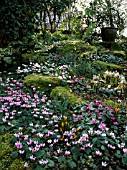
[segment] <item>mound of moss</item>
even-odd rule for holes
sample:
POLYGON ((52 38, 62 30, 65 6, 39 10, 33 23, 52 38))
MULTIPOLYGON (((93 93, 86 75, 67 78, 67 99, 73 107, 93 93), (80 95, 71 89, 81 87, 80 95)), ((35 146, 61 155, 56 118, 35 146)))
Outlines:
POLYGON ((67 40, 69 41, 65 41, 58 45, 57 46, 57 51, 60 53, 65 55, 65 54, 69 52, 73 52, 79 54, 87 52, 94 54, 97 54, 97 48, 94 46, 88 45, 84 42, 86 41, 76 40, 67 40))
MULTIPOLYGON (((11 145, 10 141, 13 136, 12 134, 8 133, 7 134, 1 135, 0 136, 0 170, 25 170, 26 168, 24 167, 25 161, 21 158, 18 156, 18 157, 14 159, 12 156, 12 154, 15 150, 14 146, 11 145)), ((31 167, 28 167, 27 170, 32 170, 31 167)))
POLYGON ((99 60, 95 60, 97 61, 93 61, 92 65, 96 67, 100 67, 104 70, 108 69, 109 70, 122 70, 125 68, 123 67, 122 66, 110 63, 101 61, 99 60))
POLYGON ((111 100, 105 100, 101 103, 106 104, 112 108, 113 108, 117 107, 115 108, 119 107, 118 108, 122 105, 119 103, 115 102, 111 100))
POLYGON ((28 86, 33 86, 37 88, 40 88, 40 90, 47 91, 48 91, 56 87, 57 85, 58 87, 61 83, 61 79, 57 78, 59 77, 49 76, 44 76, 37 74, 33 74, 26 76, 24 79, 24 84, 26 84, 28 86))
POLYGON ((102 50, 98 52, 100 53, 98 54, 111 54, 118 57, 124 57, 122 58, 126 57, 126 55, 125 51, 119 50, 120 51, 116 50, 102 50))
POLYGON ((113 51, 115 56, 120 57, 124 57, 122 58, 126 57, 126 55, 125 51, 121 51, 123 50, 119 51, 113 51))
POLYGON ((41 63, 46 61, 46 56, 41 56, 38 54, 33 54, 25 53, 27 54, 22 54, 22 57, 27 60, 32 62, 36 62, 41 63))
POLYGON ((79 97, 75 95, 70 92, 70 91, 71 90, 66 87, 58 86, 56 87, 51 91, 50 96, 50 97, 55 98, 63 99, 68 101, 69 104, 73 105, 77 103, 79 103, 83 100, 79 99, 79 97))

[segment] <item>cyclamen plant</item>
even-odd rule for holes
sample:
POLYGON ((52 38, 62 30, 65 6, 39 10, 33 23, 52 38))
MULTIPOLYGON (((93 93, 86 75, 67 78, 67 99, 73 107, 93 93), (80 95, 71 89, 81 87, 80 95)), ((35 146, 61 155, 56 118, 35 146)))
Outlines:
POLYGON ((21 80, 19 82, 12 78, 8 78, 5 83, 3 81, 1 84, 2 94, 4 94, 0 97, 1 107, 0 111, 1 115, 0 120, 2 128, 2 131, 9 131, 14 134, 14 138, 12 140, 15 146, 16 150, 11 154, 14 158, 19 155, 26 159, 25 167, 29 166, 29 163, 32 164, 34 170, 43 169, 73 169, 92 168, 96 169, 110 166, 115 168, 117 167, 126 168, 127 160, 127 137, 126 139, 127 131, 126 121, 123 117, 126 113, 118 108, 111 108, 108 106, 101 103, 101 101, 96 100, 90 103, 83 102, 74 106, 73 108, 68 108, 64 115, 60 113, 54 111, 55 102, 50 100, 47 96, 33 87, 30 89, 26 88, 21 80))

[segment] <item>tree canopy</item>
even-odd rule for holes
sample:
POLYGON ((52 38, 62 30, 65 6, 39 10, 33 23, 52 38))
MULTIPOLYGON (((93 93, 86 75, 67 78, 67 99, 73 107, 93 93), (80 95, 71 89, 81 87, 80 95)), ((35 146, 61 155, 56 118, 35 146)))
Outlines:
POLYGON ((40 13, 44 13, 43 18, 41 18, 43 23, 45 21, 45 17, 48 16, 50 24, 53 24, 51 23, 55 22, 56 16, 56 14, 59 18, 61 15, 75 0, 29 0, 1 0, 0 3, 0 47, 5 46, 7 45, 10 40, 14 40, 21 39, 24 37, 31 35, 34 31, 35 25, 38 19, 38 17, 37 13, 42 12, 40 13), (53 20, 51 20, 51 15, 53 16, 53 20))

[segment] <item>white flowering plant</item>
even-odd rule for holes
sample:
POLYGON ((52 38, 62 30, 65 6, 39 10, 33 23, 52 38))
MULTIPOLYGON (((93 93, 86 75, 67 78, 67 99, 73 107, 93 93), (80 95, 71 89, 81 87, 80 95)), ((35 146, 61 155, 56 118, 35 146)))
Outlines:
POLYGON ((123 74, 121 74, 117 71, 110 71, 106 70, 102 75, 94 75, 92 80, 91 81, 93 88, 97 89, 98 88, 102 89, 102 87, 105 91, 105 89, 110 91, 110 90, 116 93, 123 93, 124 91, 127 87, 127 82, 123 74))

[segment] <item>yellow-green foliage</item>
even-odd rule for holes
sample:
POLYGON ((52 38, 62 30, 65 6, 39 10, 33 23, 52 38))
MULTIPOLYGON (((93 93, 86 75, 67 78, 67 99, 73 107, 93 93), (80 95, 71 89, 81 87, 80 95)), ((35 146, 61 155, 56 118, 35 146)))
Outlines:
POLYGON ((57 50, 60 51, 58 52, 64 54, 70 52, 74 52, 82 54, 80 53, 84 52, 95 53, 96 55, 97 51, 97 48, 95 46, 87 45, 84 41, 78 40, 69 40, 71 41, 67 41, 63 42, 60 46, 57 46, 57 50))
POLYGON ((61 79, 57 78, 59 77, 49 76, 44 76, 37 74, 33 74, 26 76, 24 79, 24 83, 28 86, 33 86, 37 88, 39 88, 44 91, 50 90, 57 86, 59 86, 61 83, 61 79))
POLYGON ((125 51, 119 50, 110 50, 112 51, 108 50, 110 51, 103 49, 99 51, 99 54, 109 54, 110 56, 110 54, 114 55, 118 57, 124 57, 122 58, 126 57, 126 55, 125 51))
POLYGON ((89 58, 90 54, 89 52, 84 52, 79 56, 82 58, 89 58))
MULTIPOLYGON (((13 147, 10 143, 10 141, 13 136, 12 134, 8 133, 4 135, 0 135, 0 170, 25 170, 24 163, 25 165, 25 161, 23 160, 19 157, 18 157, 15 159, 11 157, 13 151, 15 151, 14 145, 13 147)), ((26 170, 33 170, 30 167, 26 170)))
POLYGON ((83 100, 79 99, 79 97, 71 93, 69 89, 65 87, 59 86, 56 87, 51 91, 50 96, 53 98, 57 97, 58 98, 67 100, 70 104, 75 105, 73 104, 79 103, 83 100))
POLYGON ((116 56, 121 57, 126 57, 126 55, 125 51, 113 51, 116 56))
POLYGON ((22 54, 22 56, 24 59, 28 59, 30 61, 38 61, 39 63, 47 61, 46 60, 46 56, 41 56, 38 54, 31 54, 25 53, 27 54, 22 54))
POLYGON ((120 107, 121 105, 121 104, 113 101, 111 100, 103 100, 105 101, 101 103, 109 105, 111 108, 120 107))
POLYGON ((114 70, 121 70, 125 68, 123 67, 122 66, 110 63, 101 61, 99 60, 95 60, 97 61, 93 61, 93 64, 92 62, 93 66, 99 66, 105 70, 105 69, 114 70))

